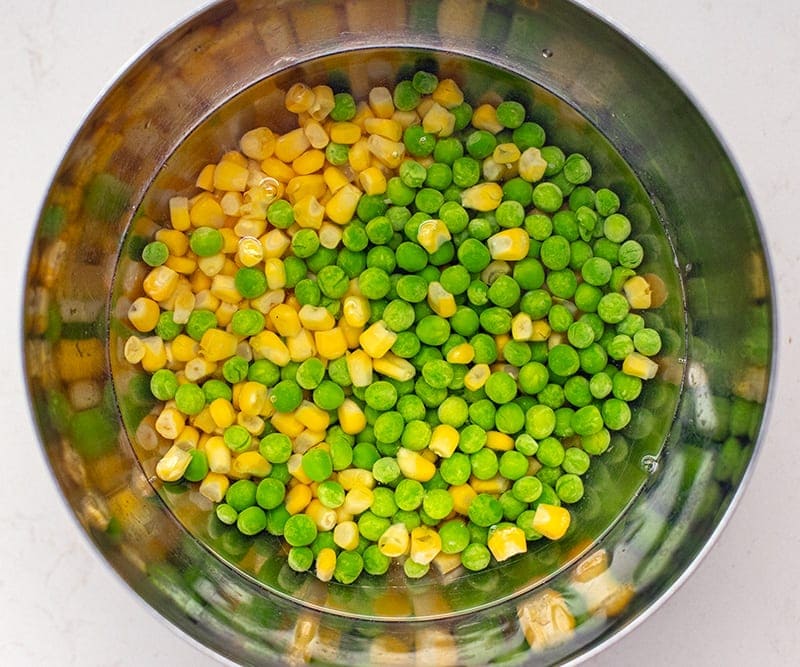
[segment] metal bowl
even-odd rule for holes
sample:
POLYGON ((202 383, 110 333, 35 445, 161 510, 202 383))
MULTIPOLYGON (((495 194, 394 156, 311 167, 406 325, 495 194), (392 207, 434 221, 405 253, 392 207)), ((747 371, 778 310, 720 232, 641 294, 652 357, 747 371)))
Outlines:
POLYGON ((178 628, 220 655, 245 664, 316 660, 331 664, 401 664, 429 660, 436 664, 557 663, 589 655, 638 621, 684 579, 719 532, 743 486, 755 449, 770 381, 773 344, 773 307, 768 266, 754 212, 731 159, 701 114, 668 75, 635 45, 596 16, 564 0, 384 0, 220 2, 185 22, 148 49, 117 81, 92 111, 67 152, 45 200, 30 258, 25 319, 26 363, 31 404, 52 470, 68 503, 98 550, 141 597, 178 628), (356 586, 326 585, 286 568, 277 541, 245 539, 207 518, 195 493, 153 481, 159 443, 141 437, 153 404, 145 381, 122 360, 128 296, 142 277, 135 260, 142 241, 166 215, 167 198, 177 191, 191 191, 194 174, 252 125, 288 123, 281 106, 284 90, 297 80, 348 85, 358 94, 373 85, 393 83, 400 72, 422 63, 456 77, 473 98, 495 94, 522 100, 556 143, 590 156, 601 181, 620 193, 651 264, 667 285, 667 301, 647 316, 666 334, 659 375, 637 401, 634 420, 593 468, 586 498, 577 509, 582 530, 483 573, 458 572, 413 584, 399 578, 362 578, 356 586))

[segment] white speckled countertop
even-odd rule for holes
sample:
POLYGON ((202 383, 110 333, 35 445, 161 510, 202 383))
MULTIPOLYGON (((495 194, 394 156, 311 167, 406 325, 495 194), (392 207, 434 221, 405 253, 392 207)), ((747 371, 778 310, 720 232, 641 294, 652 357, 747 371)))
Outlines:
MULTIPOLYGON (((759 211, 773 264, 779 308, 779 371, 761 454, 741 504, 718 542, 684 586, 639 627, 592 661, 592 665, 800 665, 800 541, 797 427, 798 355, 792 329, 800 324, 798 201, 800 197, 800 38, 800 6, 792 0, 759 3, 741 0, 655 0, 639 3, 628 0, 595 0, 584 3, 611 19, 651 53, 681 81, 715 125, 738 163, 759 211)), ((0 356, 0 422, 4 468, 0 490, 0 522, 6 535, 0 542, 0 664, 11 665, 199 667, 218 663, 181 638, 126 588, 89 546, 61 500, 43 458, 28 413, 22 376, 19 315, 26 255, 35 216, 49 180, 74 131, 102 88, 137 51, 201 4, 194 0, 140 0, 124 3, 95 0, 30 0, 6 4, 0 25, 1 103, 0 108, 0 183, 5 241, 0 244, 0 268, 8 318, 0 333, 4 355, 0 356)))

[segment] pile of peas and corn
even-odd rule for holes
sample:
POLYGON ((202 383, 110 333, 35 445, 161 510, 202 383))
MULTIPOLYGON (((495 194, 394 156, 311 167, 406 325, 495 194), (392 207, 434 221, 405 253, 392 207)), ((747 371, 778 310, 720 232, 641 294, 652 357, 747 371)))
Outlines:
POLYGON ((284 538, 291 568, 352 583, 362 571, 382 575, 398 559, 408 577, 423 577, 432 563, 442 573, 460 566, 476 571, 525 551, 530 540, 562 538, 571 524, 568 508, 584 495, 583 475, 632 416, 629 405, 656 371, 661 339, 636 311, 654 306, 663 285, 655 276, 636 274, 644 254, 613 190, 589 187, 593 169, 586 157, 547 144, 545 132, 515 100, 469 105, 456 81, 420 70, 393 88, 373 87, 364 101, 325 86, 292 85, 285 94, 285 109, 297 115, 298 127, 280 135, 263 126, 244 133, 236 149, 199 172, 196 196, 171 198, 168 222, 143 249, 143 295, 131 303, 127 318, 137 332, 124 343, 124 358, 151 374, 150 391, 160 402, 154 428, 170 446, 155 468, 161 481, 196 483, 220 520, 251 536, 264 532, 284 538))

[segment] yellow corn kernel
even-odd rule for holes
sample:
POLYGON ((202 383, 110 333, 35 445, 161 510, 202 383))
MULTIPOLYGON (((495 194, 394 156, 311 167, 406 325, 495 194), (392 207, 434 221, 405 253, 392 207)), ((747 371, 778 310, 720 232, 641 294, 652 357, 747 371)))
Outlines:
POLYGON ((242 299, 242 297, 235 285, 234 277, 221 274, 213 275, 211 286, 209 290, 211 294, 222 302, 233 304, 239 303, 242 299))
POLYGON ((342 507, 345 512, 355 516, 369 509, 373 501, 374 496, 372 490, 365 486, 358 485, 347 491, 344 503, 342 507))
POLYGON ((282 289, 286 283, 286 273, 284 264, 282 260, 278 258, 267 258, 264 263, 264 269, 267 280, 267 285, 269 290, 273 290, 282 289))
POLYGON ((180 230, 164 228, 157 231, 155 235, 155 240, 163 242, 168 248, 171 256, 178 257, 185 255, 189 248, 189 240, 187 235, 180 230))
POLYGON ((137 364, 141 362, 145 353, 144 344, 142 343, 142 339, 136 336, 130 336, 126 341, 123 348, 123 355, 126 361, 131 364, 137 364))
POLYGON ((227 428, 236 422, 236 412, 231 402, 224 398, 220 397, 213 400, 209 406, 209 412, 216 425, 220 428, 227 428))
POLYGON ((179 231, 187 231, 191 226, 188 199, 185 197, 172 197, 169 201, 169 205, 170 223, 173 229, 179 231))
POLYGON ((270 419, 271 425, 278 431, 292 438, 296 438, 305 430, 305 426, 290 413, 281 413, 275 412, 270 419))
POLYGON ((420 117, 416 110, 405 111, 397 110, 392 114, 392 119, 400 125, 404 129, 413 125, 420 123, 420 117))
POLYGON ((217 428, 212 419, 208 407, 205 407, 202 411, 191 418, 191 424, 205 434, 211 434, 216 432, 217 428))
POLYGON ((366 387, 373 383, 373 369, 372 360, 367 353, 360 349, 349 353, 346 357, 347 368, 354 387, 366 387))
POLYGON ((375 115, 367 101, 362 100, 357 103, 355 116, 350 121, 359 126, 363 130, 366 119, 375 117, 375 115))
POLYGON ((530 341, 533 335, 533 322, 530 316, 526 313, 520 312, 512 318, 511 332, 513 340, 518 341, 530 341))
POLYGON ((545 173, 547 166, 547 161, 542 157, 538 148, 532 147, 528 147, 520 156, 518 162, 518 168, 519 176, 526 181, 531 182, 536 182, 542 179, 545 173))
POLYGON ((487 546, 496 560, 501 562, 513 556, 527 551, 527 544, 524 532, 518 527, 514 525, 504 525, 498 527, 491 531, 487 541, 487 546))
POLYGON ((296 362, 301 362, 317 354, 313 333, 303 328, 297 335, 293 336, 287 337, 285 343, 290 355, 290 360, 296 362))
POLYGON ((452 554, 448 554, 441 552, 433 559, 433 566, 440 575, 445 575, 455 570, 461 566, 461 557, 459 553, 452 554))
POLYGON ((475 351, 472 345, 468 343, 462 343, 451 348, 446 355, 447 362, 453 364, 469 364, 474 360, 475 351))
POLYGON ((499 495, 509 490, 511 484, 509 480, 498 475, 487 480, 480 480, 473 476, 469 479, 469 484, 477 494, 486 493, 494 495, 499 495))
POLYGON ((659 367, 657 363, 651 359, 637 352, 632 352, 625 357, 622 366, 622 372, 628 375, 637 377, 644 380, 648 380, 654 378, 658 371, 659 367))
MULTIPOLYGON (((352 327, 362 327, 368 322, 371 313, 369 302, 366 298, 359 296, 346 296, 343 301, 342 307, 344 320, 352 327)), ((152 304, 157 308, 157 304, 152 304)))
POLYGON ((338 189, 328 201, 325 206, 325 213, 330 220, 338 224, 344 225, 352 220, 362 193, 356 186, 348 183, 338 189))
POLYGON ((174 440, 174 444, 175 444, 186 450, 198 447, 200 436, 199 431, 194 427, 187 425, 180 432, 174 440))
POLYGON ((340 327, 336 327, 326 331, 318 331, 314 333, 314 340, 318 356, 323 359, 332 360, 345 355, 348 349, 347 342, 344 333, 340 327))
POLYGON ((247 182, 249 173, 246 166, 242 166, 230 160, 223 160, 215 166, 213 183, 216 190, 242 192, 247 188, 247 182))
POLYGON ((337 410, 338 417, 340 425, 343 431, 350 435, 355 435, 361 432, 366 426, 366 417, 360 407, 353 400, 348 398, 341 404, 337 410))
POLYGON ((195 184, 197 188, 207 191, 213 191, 213 181, 215 166, 214 164, 208 164, 201 169, 196 180, 195 184))
POLYGON ((454 296, 446 290, 442 286, 438 281, 430 281, 428 289, 427 303, 436 314, 444 318, 448 318, 454 315, 457 311, 457 307, 454 296))
POLYGON ((204 290, 209 292, 212 282, 211 278, 198 269, 189 277, 189 280, 192 291, 197 295, 204 290))
POLYGON ((261 162, 261 170, 268 176, 275 179, 280 182, 286 184, 297 175, 290 166, 276 157, 268 157, 261 162))
MULTIPOLYGON (((399 141, 393 141, 382 136, 374 134, 370 135, 366 143, 369 153, 373 155, 383 164, 392 169, 397 169, 405 158, 405 145, 399 141)), ((358 169, 351 159, 351 164, 358 172, 364 169, 358 169)))
POLYGON ((464 378, 464 385, 467 390, 474 391, 480 389, 486 382, 491 374, 491 370, 488 364, 475 364, 467 373, 464 378))
POLYGON ((368 100, 369 106, 372 111, 378 118, 390 119, 395 109, 392 94, 386 87, 374 87, 369 91, 368 100))
POLYGON ((514 447, 514 440, 510 435, 497 431, 487 431, 486 447, 495 451, 511 451, 514 447))
POLYGON ((236 252, 236 259, 239 264, 246 267, 253 267, 260 263, 264 258, 264 248, 261 242, 256 237, 248 236, 239 239, 236 252))
POLYGON ((352 327, 342 318, 339 322, 338 326, 342 331, 345 337, 347 344, 348 350, 354 350, 359 348, 359 338, 363 331, 363 327, 352 327))
POLYGON ((349 468, 337 472, 337 480, 345 490, 349 491, 357 487, 364 487, 368 489, 374 488, 376 484, 374 477, 370 470, 355 468, 349 468))
POLYGON ((325 213, 325 208, 319 201, 317 197, 312 194, 299 199, 293 206, 293 210, 296 224, 300 227, 306 228, 319 229, 322 223, 325 213))
POLYGON ((426 459, 417 452, 400 447, 396 455, 398 466, 405 477, 422 482, 427 482, 433 477, 436 471, 436 466, 430 461, 426 459))
POLYGON ((319 121, 311 119, 303 127, 304 132, 313 149, 324 149, 328 144, 330 140, 327 132, 319 121))
POLYGON ((368 118, 364 120, 364 128, 367 133, 378 135, 395 142, 402 141, 403 127, 396 120, 389 118, 368 118))
POLYGON ((331 194, 338 192, 341 188, 349 184, 352 180, 338 167, 332 165, 325 168, 323 172, 323 179, 327 187, 331 194))
POLYGON ((379 195, 385 193, 387 188, 387 181, 383 171, 378 168, 373 166, 368 168, 360 173, 358 177, 359 182, 365 194, 370 195, 379 195))
POLYGON ((569 527, 571 519, 570 512, 565 508, 544 503, 540 503, 537 507, 533 519, 532 526, 534 530, 551 540, 558 540, 562 538, 569 527))
POLYGON ((308 111, 314 103, 315 96, 310 87, 303 83, 294 83, 288 90, 284 98, 284 104, 287 110, 293 113, 300 113, 308 111))
POLYGON ((348 153, 348 160, 351 168, 356 172, 362 171, 370 166, 371 162, 371 155, 367 139, 362 138, 350 146, 348 153))
POLYGON ((323 307, 306 304, 300 310, 298 315, 303 327, 313 332, 330 330, 336 325, 336 321, 329 311, 323 307))
POLYGON ((321 246, 328 249, 334 249, 338 247, 341 242, 342 236, 342 230, 339 226, 326 221, 323 221, 318 231, 318 235, 321 246))
POLYGON ((239 149, 249 158, 260 161, 272 156, 275 146, 275 136, 271 129, 264 127, 259 127, 246 132, 241 138, 239 142, 239 149))
POLYGON ((498 183, 492 182, 475 185, 466 189, 461 192, 461 200, 462 206, 479 211, 484 212, 495 210, 502 201, 503 193, 502 188, 498 183))
POLYGON ((416 374, 416 369, 409 361, 398 356, 390 352, 388 352, 380 358, 373 359, 372 363, 374 371, 393 379, 401 381, 406 381, 412 379, 416 374))
POLYGON ((463 516, 467 515, 471 503, 478 494, 469 484, 464 484, 449 487, 448 491, 453 501, 453 507, 454 511, 463 516))
POLYGON ((198 356, 186 362, 184 369, 184 375, 186 380, 190 382, 198 382, 211 376, 217 370, 218 364, 200 356, 198 356))
POLYGON ((437 87, 432 94, 432 100, 447 109, 451 109, 463 103, 464 99, 463 93, 456 82, 452 79, 447 78, 439 81, 437 87))
POLYGON ((490 104, 482 104, 476 108, 473 112, 471 123, 476 128, 480 130, 485 130, 490 132, 495 135, 503 129, 503 125, 498 121, 497 117, 496 108, 490 104))
POLYGON ((275 157, 288 165, 305 151, 310 148, 310 143, 302 128, 297 128, 277 137, 275 142, 274 153, 275 157))
POLYGON ((204 197, 202 194, 198 199, 194 200, 189 209, 189 216, 192 227, 207 227, 220 228, 224 225, 225 215, 218 201, 206 192, 204 197))
POLYGON ((333 530, 336 523, 336 510, 326 507, 318 499, 312 499, 305 509, 305 514, 309 516, 314 522, 318 530, 323 532, 333 530))
POLYGON ((164 407, 161 411, 155 423, 155 429, 161 436, 169 440, 174 440, 181 432, 185 426, 185 416, 176 407, 164 407))
POLYGON ((324 433, 330 424, 330 414, 309 401, 303 401, 294 414, 297 419, 307 426, 311 430, 324 433))
POLYGON ((397 339, 397 334, 387 328, 385 324, 382 320, 378 320, 363 332, 359 338, 359 342, 362 348, 367 354, 376 359, 384 356, 390 349, 397 339))
POLYGON ((336 553, 331 547, 324 547, 317 555, 315 567, 315 575, 321 582, 329 582, 331 579, 336 566, 336 553))
POLYGON ((247 415, 259 415, 263 410, 268 399, 268 391, 266 386, 258 382, 249 381, 242 384, 238 393, 238 407, 241 412, 247 415))
POLYGON ((351 520, 337 523, 333 531, 333 537, 334 543, 342 549, 349 551, 355 550, 359 543, 359 532, 357 524, 351 520))
POLYGON ((397 558, 408 553, 411 541, 408 529, 403 523, 395 523, 385 530, 378 540, 378 546, 379 550, 382 554, 391 558, 397 558))
POLYGON ((504 143, 496 145, 491 158, 497 163, 509 167, 518 161, 521 157, 521 153, 518 147, 513 143, 504 143))
POLYGON ((197 265, 199 270, 207 276, 212 278, 220 274, 227 275, 223 272, 227 259, 224 253, 221 252, 211 256, 201 257, 197 259, 197 265))
POLYGON ((204 332, 200 342, 200 349, 205 358, 210 361, 221 361, 229 358, 235 355, 239 341, 238 337, 226 331, 220 329, 212 328, 204 332))
POLYGON ((311 88, 314 95, 314 100, 308 111, 313 119, 317 121, 321 121, 327 118, 330 112, 335 107, 334 94, 332 88, 326 85, 318 85, 311 88))
POLYGON ((289 514, 294 515, 303 512, 312 500, 312 493, 310 487, 305 484, 299 484, 288 490, 285 499, 285 508, 289 514))
POLYGON ((651 307, 652 301, 650 283, 642 276, 633 276, 626 281, 623 286, 623 292, 631 307, 635 309, 647 309, 651 307))
POLYGON ((209 472, 201 483, 198 490, 200 494, 212 502, 219 503, 224 499, 230 484, 228 477, 224 474, 213 472, 209 472))
POLYGON ((268 476, 272 469, 271 464, 257 451, 247 451, 236 456, 233 460, 231 466, 231 472, 234 476, 241 477, 250 476, 260 478, 268 476))
POLYGON ((446 424, 439 424, 433 429, 428 448, 440 457, 444 458, 448 458, 453 454, 457 447, 459 442, 459 433, 453 426, 446 424))
MULTIPOLYGON (((298 453, 304 453, 313 447, 320 444, 324 439, 326 434, 325 430, 317 431, 306 428, 294 439, 294 451, 298 453)), ((295 417, 300 421, 295 412, 295 417)))
POLYGON ((166 266, 162 265, 150 270, 143 282, 143 289, 146 295, 158 303, 171 297, 177 287, 179 280, 179 274, 175 271, 166 266))
POLYGON ((325 154, 320 149, 310 148, 296 158, 292 161, 292 167, 296 174, 301 175, 307 175, 312 174, 322 169, 325 162, 325 154))
POLYGON ((441 539, 437 531, 428 526, 418 526, 411 531, 410 539, 409 558, 416 563, 421 564, 429 564, 441 550, 441 539))
POLYGON ((144 297, 138 297, 131 305, 128 310, 127 316, 132 325, 139 331, 145 333, 153 330, 158 323, 160 312, 159 306, 154 300, 144 297))
POLYGON ((277 333, 282 336, 295 336, 302 330, 302 326, 297 311, 287 304, 279 304, 269 311, 268 316, 269 321, 273 324, 277 333))
POLYGON ((534 342, 540 342, 548 340, 551 334, 551 328, 549 324, 546 320, 537 320, 532 323, 532 332, 530 340, 534 342))
POLYGON ((142 368, 146 371, 152 373, 164 367, 167 361, 165 344, 163 340, 157 336, 150 336, 142 340, 142 344, 144 348, 144 354, 141 360, 142 368))
POLYGON ((347 145, 352 145, 361 139, 362 133, 362 129, 355 123, 347 121, 334 122, 330 127, 330 139, 335 143, 347 145))
POLYGON ((530 247, 530 238, 526 230, 522 228, 511 228, 499 232, 493 235, 487 240, 487 244, 491 257, 495 260, 518 261, 527 257, 530 247))
POLYGON ((252 436, 257 436, 263 433, 265 423, 263 418, 259 415, 247 415, 241 412, 236 415, 236 423, 246 429, 252 436))
POLYGON ((179 334, 171 343, 171 349, 173 357, 176 361, 185 363, 196 357, 199 353, 199 343, 185 334, 179 334))
POLYGON ((431 219, 422 223, 418 229, 417 236, 418 243, 427 251, 432 254, 438 250, 448 241, 452 238, 450 233, 444 222, 438 219, 431 219))
POLYGON ((232 460, 231 459, 231 450, 225 443, 221 436, 213 436, 206 440, 204 447, 210 471, 221 474, 226 475, 230 472, 232 460))
POLYGON ((441 137, 447 137, 453 134, 455 123, 455 116, 441 105, 434 102, 427 111, 422 119, 422 125, 425 132, 431 133, 441 137))
POLYGON ((520 627, 532 651, 538 652, 566 641, 572 636, 575 625, 575 619, 570 611, 567 603, 559 593, 550 588, 532 598, 528 598, 517 606, 517 611, 520 627))
POLYGON ((291 244, 291 238, 280 229, 273 229, 259 238, 263 251, 263 255, 262 259, 274 258, 278 258, 282 257, 291 244))

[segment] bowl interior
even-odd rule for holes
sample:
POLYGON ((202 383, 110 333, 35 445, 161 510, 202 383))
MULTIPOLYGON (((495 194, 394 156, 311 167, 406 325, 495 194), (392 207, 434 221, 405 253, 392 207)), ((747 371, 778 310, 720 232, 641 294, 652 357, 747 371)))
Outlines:
POLYGON ((249 664, 313 659, 328 664, 380 664, 436 657, 437 664, 556 663, 590 652, 639 619, 689 572, 723 525, 741 489, 755 451, 773 363, 773 308, 769 272, 757 221, 738 173, 707 121, 674 81, 633 43, 598 18, 567 1, 387 0, 378 13, 370 0, 275 0, 269 3, 228 0, 198 14, 151 47, 109 90, 79 130, 48 191, 31 251, 25 306, 25 359, 31 405, 54 477, 83 529, 110 564, 145 601, 176 626, 221 655, 249 664), (206 518, 191 491, 151 483, 156 454, 137 438, 137 424, 154 407, 142 377, 122 363, 124 295, 141 277, 132 261, 155 222, 165 219, 167 197, 190 190, 195 172, 254 124, 281 125, 281 91, 297 80, 359 86, 391 83, 399 72, 421 60, 454 75, 474 98, 494 93, 522 101, 556 144, 587 154, 604 182, 620 194, 655 271, 667 282, 670 297, 652 322, 666 333, 662 372, 637 403, 634 421, 593 468, 575 534, 486 572, 414 583, 391 577, 354 586, 325 585, 287 570, 270 539, 249 541, 206 518))

